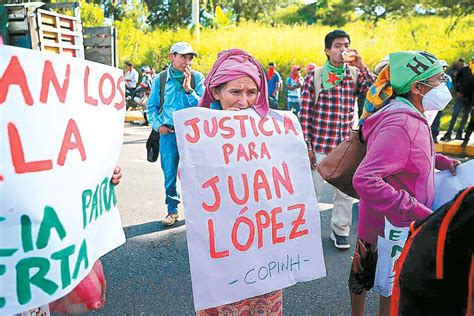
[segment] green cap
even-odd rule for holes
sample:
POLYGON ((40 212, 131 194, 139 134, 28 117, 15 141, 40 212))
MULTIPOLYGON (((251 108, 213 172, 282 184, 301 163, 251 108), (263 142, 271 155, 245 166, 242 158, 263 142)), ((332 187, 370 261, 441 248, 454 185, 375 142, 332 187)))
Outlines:
POLYGON ((390 54, 389 56, 390 74, 390 82, 396 95, 402 95, 408 92, 412 83, 416 81, 422 81, 444 71, 440 62, 433 54, 423 51, 403 51, 390 54))

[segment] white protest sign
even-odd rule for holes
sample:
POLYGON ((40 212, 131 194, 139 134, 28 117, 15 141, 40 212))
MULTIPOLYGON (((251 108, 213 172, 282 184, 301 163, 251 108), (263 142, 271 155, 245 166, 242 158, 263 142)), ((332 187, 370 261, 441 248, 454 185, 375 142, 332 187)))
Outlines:
POLYGON ((386 237, 378 236, 377 247, 377 254, 378 254, 374 286, 374 291, 385 297, 391 296, 395 275, 394 269, 395 263, 401 255, 403 248, 408 237, 409 227, 402 227, 402 228, 394 226, 385 218, 384 236, 386 237))
POLYGON ((184 206, 186 214, 187 236, 195 309, 200 310, 233 302, 263 294, 292 285, 297 282, 313 280, 326 275, 321 242, 320 215, 313 185, 306 147, 298 120, 294 115, 271 111, 267 117, 262 118, 252 109, 241 111, 221 111, 202 108, 192 108, 175 112, 174 119, 181 162, 181 174, 184 206))
POLYGON ((46 304, 67 294, 87 275, 96 260, 125 241, 117 206, 117 198, 110 178, 118 158, 123 140, 124 104, 124 88, 122 70, 80 59, 7 46, 0 46, 0 278, 0 315, 17 313, 46 304))
POLYGON ((453 176, 449 170, 440 171, 435 173, 435 196, 432 208, 434 210, 436 210, 443 205, 448 202, 452 200, 459 191, 464 189, 474 184, 474 159, 469 161, 461 164, 456 167, 456 176, 453 176))

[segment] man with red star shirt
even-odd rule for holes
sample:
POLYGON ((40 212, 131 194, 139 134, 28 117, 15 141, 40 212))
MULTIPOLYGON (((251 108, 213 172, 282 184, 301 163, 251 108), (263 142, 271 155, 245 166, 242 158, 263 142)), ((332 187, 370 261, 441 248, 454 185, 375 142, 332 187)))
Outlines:
MULTIPOLYGON (((325 53, 327 57, 327 63, 322 67, 318 67, 306 76, 302 90, 302 97, 300 119, 304 135, 308 148, 308 154, 311 165, 314 185, 319 200, 322 194, 324 181, 316 170, 316 165, 344 139, 348 137, 352 126, 357 123, 357 110, 356 103, 358 95, 365 94, 374 81, 374 76, 363 62, 356 50, 350 48, 351 41, 349 36, 345 31, 336 30, 327 34, 325 38, 325 53)), ((333 187, 334 194, 333 199, 334 206, 332 211, 331 228, 331 238, 338 249, 349 249, 350 245, 347 238, 352 220, 352 208, 353 198, 333 187)))

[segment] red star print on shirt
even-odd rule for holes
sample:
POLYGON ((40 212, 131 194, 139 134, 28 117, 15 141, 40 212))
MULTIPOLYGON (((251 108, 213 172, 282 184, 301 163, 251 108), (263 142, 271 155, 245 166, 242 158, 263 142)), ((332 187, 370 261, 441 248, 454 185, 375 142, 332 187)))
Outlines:
POLYGON ((337 83, 335 82, 341 79, 335 74, 330 72, 328 72, 328 76, 329 76, 328 80, 325 82, 331 82, 332 85, 334 85, 337 83))

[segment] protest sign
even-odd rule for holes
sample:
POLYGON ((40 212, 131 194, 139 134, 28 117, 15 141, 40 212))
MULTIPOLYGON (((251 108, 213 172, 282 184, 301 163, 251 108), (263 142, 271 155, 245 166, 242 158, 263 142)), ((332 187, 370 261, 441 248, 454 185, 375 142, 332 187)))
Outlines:
POLYGON ((458 192, 474 184, 474 160, 470 160, 456 167, 456 176, 453 176, 449 170, 440 171, 435 174, 435 196, 432 208, 435 212, 439 207, 452 200, 458 192))
POLYGON ((267 117, 260 117, 253 109, 238 111, 221 111, 202 108, 191 108, 174 113, 174 119, 180 156, 183 200, 186 215, 187 237, 195 309, 199 310, 245 299, 286 287, 301 281, 307 281, 326 276, 321 241, 320 215, 312 180, 306 146, 298 120, 293 114, 271 111, 267 117))
POLYGON ((7 46, 0 46, 0 270, 0 315, 17 313, 46 304, 67 294, 86 276, 98 258, 122 244, 125 240, 117 207, 117 198, 110 178, 118 158, 123 140, 124 102, 124 88, 122 70, 80 59, 7 46))
POLYGON ((378 235, 377 248, 377 254, 378 254, 374 284, 374 291, 385 297, 388 297, 392 295, 392 290, 395 277, 395 270, 394 272, 395 263, 401 255, 403 248, 408 237, 409 227, 397 227, 393 225, 385 218, 384 237, 378 235))

